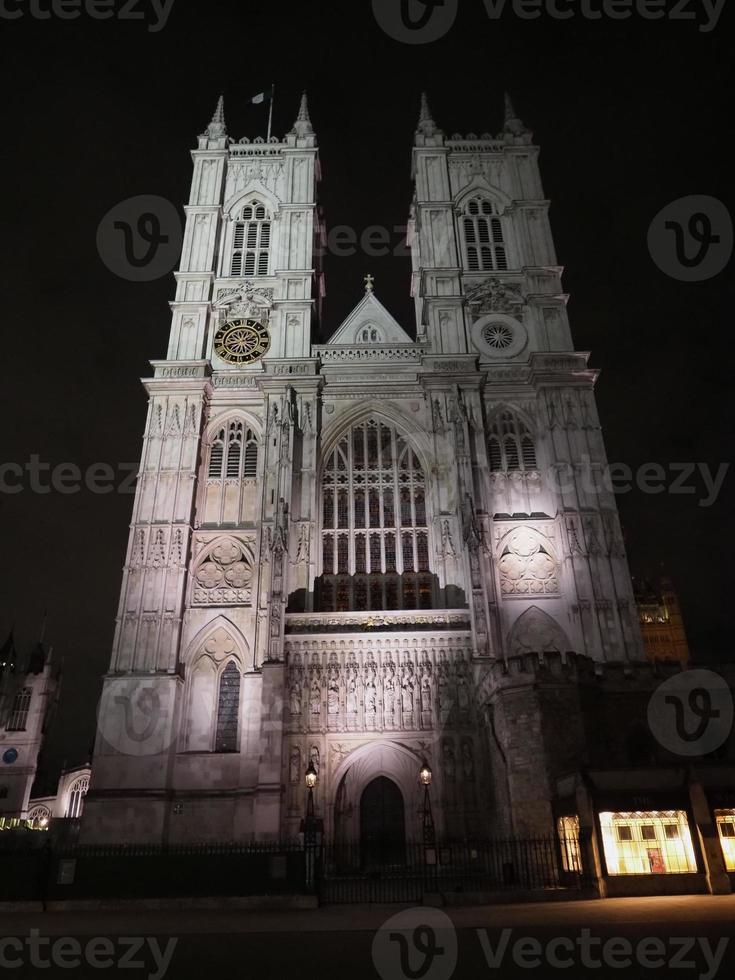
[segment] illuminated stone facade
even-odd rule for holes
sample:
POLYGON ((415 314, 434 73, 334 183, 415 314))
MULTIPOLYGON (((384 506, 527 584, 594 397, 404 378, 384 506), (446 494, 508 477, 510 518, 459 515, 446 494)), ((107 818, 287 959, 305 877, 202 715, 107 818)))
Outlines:
MULTIPOLYGON (((396 784, 402 803, 389 830, 416 839, 422 831, 418 769, 425 758, 435 774, 431 789, 437 833, 451 836, 551 830, 552 776, 559 762, 541 747, 550 734, 531 690, 502 672, 509 661, 573 651, 597 663, 641 660, 641 640, 614 497, 587 477, 604 471, 606 457, 593 392, 596 372, 573 346, 534 143, 508 102, 502 133, 445 137, 423 102, 413 148, 414 193, 409 224, 415 323, 402 325, 380 304, 368 275, 364 295, 327 343, 317 343, 324 286, 318 260, 324 232, 317 196, 320 174, 317 143, 304 98, 294 128, 282 139, 233 141, 227 134, 221 105, 193 153, 194 172, 168 350, 145 381, 150 401, 112 657, 104 686, 92 778, 81 829, 85 840, 277 838, 297 834, 305 803, 303 774, 310 761, 319 773, 315 807, 331 838, 365 836, 365 801, 379 776, 396 784)), ((577 743, 564 762, 575 766, 582 748, 577 743)))

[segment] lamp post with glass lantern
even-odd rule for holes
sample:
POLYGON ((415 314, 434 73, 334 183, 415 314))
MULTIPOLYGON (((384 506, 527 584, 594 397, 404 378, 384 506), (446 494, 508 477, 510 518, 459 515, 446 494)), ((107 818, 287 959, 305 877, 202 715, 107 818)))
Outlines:
POLYGON ((427 871, 425 886, 429 891, 436 891, 435 877, 437 872, 437 860, 435 844, 435 830, 432 813, 429 788, 432 780, 432 771, 425 758, 419 771, 419 781, 424 789, 423 798, 422 821, 423 827, 424 865, 427 871), (431 867, 431 873, 427 870, 431 867))
POLYGON ((432 779, 432 771, 427 762, 424 758, 419 773, 419 779, 424 788, 423 805, 423 835, 424 845, 433 846, 435 842, 435 831, 431 806, 429 789, 432 779))
POLYGON ((305 858, 306 864, 305 868, 306 884, 309 888, 313 887, 315 879, 317 832, 319 824, 315 816, 314 801, 314 792, 318 779, 318 775, 312 760, 309 764, 304 777, 307 790, 306 817, 302 822, 302 831, 304 835, 305 858))

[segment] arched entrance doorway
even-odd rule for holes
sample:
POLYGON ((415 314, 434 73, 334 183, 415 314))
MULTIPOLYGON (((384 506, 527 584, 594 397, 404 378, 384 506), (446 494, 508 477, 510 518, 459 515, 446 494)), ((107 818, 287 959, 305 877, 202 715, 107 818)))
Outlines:
POLYGON ((384 776, 379 776, 372 780, 363 791, 360 802, 360 834, 361 852, 363 865, 393 863, 403 862, 405 858, 405 811, 403 798, 400 789, 392 780, 384 776))

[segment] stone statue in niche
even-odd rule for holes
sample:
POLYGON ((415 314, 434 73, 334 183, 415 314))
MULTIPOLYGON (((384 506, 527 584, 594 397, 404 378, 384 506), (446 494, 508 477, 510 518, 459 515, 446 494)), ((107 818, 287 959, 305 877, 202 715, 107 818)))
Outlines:
POLYGON ((365 711, 367 715, 376 715, 377 693, 375 683, 371 676, 366 685, 365 692, 365 711))
POLYGON ((317 774, 319 773, 320 757, 319 749, 317 745, 312 745, 310 751, 310 762, 317 774))
POLYGON ((428 712, 431 710, 431 691, 429 678, 427 674, 424 674, 421 684, 421 706, 423 711, 428 712))
POLYGON ((404 713, 409 713, 413 711, 413 682, 410 676, 407 676, 402 685, 402 708, 404 713))
POLYGON ((321 694, 319 685, 316 679, 312 682, 310 694, 310 709, 312 714, 320 714, 321 704, 321 694))
POLYGON ((395 696, 395 683, 392 671, 386 678, 384 686, 384 706, 386 716, 390 717, 394 714, 395 696))
POLYGON ((354 673, 349 679, 347 686, 346 699, 346 704, 348 713, 357 713, 357 694, 354 673))
POLYGON ((291 715, 296 715, 301 713, 301 692, 300 685, 293 683, 290 689, 290 709, 291 715))
POLYGON ((290 782, 293 784, 298 783, 300 779, 300 770, 301 766, 300 761, 300 751, 298 747, 293 747, 290 754, 289 775, 290 782))
POLYGON ((328 714, 337 714, 339 707, 339 691, 337 679, 334 677, 330 679, 328 687, 328 714))

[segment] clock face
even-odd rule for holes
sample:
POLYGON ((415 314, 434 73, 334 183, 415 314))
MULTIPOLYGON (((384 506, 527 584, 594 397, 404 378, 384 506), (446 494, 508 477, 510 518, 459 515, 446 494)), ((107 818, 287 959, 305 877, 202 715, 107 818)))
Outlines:
POLYGON ((249 364, 259 359, 268 351, 270 344, 270 337, 267 329, 260 321, 253 319, 232 319, 224 323, 218 330, 214 338, 214 351, 218 357, 230 364, 249 364))

